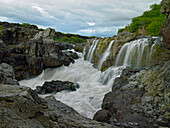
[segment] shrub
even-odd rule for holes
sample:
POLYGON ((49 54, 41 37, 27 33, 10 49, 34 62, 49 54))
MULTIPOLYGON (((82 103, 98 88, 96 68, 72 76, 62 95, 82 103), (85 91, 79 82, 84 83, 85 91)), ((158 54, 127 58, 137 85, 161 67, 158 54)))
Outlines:
POLYGON ((123 32, 124 28, 122 29, 118 29, 118 30, 117 34, 123 32))

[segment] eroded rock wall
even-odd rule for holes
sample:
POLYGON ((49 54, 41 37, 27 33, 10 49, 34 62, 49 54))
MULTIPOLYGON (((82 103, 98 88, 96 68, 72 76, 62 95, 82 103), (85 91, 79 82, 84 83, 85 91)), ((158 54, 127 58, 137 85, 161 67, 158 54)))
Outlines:
POLYGON ((146 70, 136 70, 128 68, 124 70, 123 71, 121 76, 115 79, 114 83, 112 87, 112 91, 106 94, 104 98, 102 106, 102 110, 98 111, 94 117, 94 119, 98 120, 99 121, 108 122, 115 125, 125 127, 136 127, 140 128, 147 127, 170 127, 170 123, 169 125, 170 119, 169 105, 170 83, 170 61, 168 61, 168 62, 161 66, 157 66, 157 67, 146 70), (107 115, 103 120, 99 120, 103 118, 100 118, 101 114, 99 113, 105 113, 105 115, 107 115), (104 119, 107 119, 107 121, 105 120, 104 119))

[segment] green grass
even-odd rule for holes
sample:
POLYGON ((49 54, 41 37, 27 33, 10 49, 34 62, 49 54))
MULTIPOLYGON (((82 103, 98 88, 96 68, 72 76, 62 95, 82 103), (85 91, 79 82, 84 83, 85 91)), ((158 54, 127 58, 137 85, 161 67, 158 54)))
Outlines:
POLYGON ((70 38, 66 36, 64 36, 60 39, 56 38, 58 37, 56 35, 54 38, 55 41, 59 41, 69 43, 75 44, 78 43, 82 43, 86 41, 81 38, 75 37, 77 36, 71 36, 70 38))
POLYGON ((4 27, 0 25, 0 30, 3 30, 4 28, 4 27))
POLYGON ((20 25, 25 26, 29 26, 31 24, 27 23, 23 23, 20 25))
POLYGON ((160 13, 161 5, 159 4, 153 4, 155 5, 151 5, 150 8, 152 10, 146 11, 144 12, 143 15, 136 17, 132 19, 132 23, 128 26, 124 27, 126 28, 120 29, 119 28, 118 33, 122 32, 127 29, 127 27, 129 28, 129 32, 134 33, 138 33, 138 30, 142 28, 145 28, 146 32, 147 30, 147 35, 152 36, 159 36, 160 34, 160 29, 163 24, 165 20, 165 15, 164 15, 160 13))

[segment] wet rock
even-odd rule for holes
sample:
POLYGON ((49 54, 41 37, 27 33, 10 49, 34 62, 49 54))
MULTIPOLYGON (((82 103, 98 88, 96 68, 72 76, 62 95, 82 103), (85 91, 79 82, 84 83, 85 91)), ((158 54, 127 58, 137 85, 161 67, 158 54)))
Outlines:
POLYGON ((79 85, 75 83, 75 84, 71 82, 67 81, 60 81, 56 80, 58 81, 45 82, 42 86, 41 88, 41 86, 37 86, 36 89, 37 93, 41 94, 54 93, 59 92, 63 90, 74 91, 76 91, 77 88, 79 88, 79 85))
POLYGON ((86 44, 82 43, 80 44, 75 44, 73 48, 74 48, 75 51, 79 52, 83 52, 85 45, 86 44))
POLYGON ((170 120, 169 111, 169 106, 168 108, 169 101, 167 96, 169 95, 170 88, 170 78, 168 77, 170 73, 170 60, 163 65, 154 67, 150 69, 145 70, 147 69, 137 70, 127 69, 123 70, 122 75, 118 78, 116 78, 112 87, 112 92, 107 93, 103 99, 102 110, 106 110, 111 116, 109 119, 109 123, 117 126, 126 127, 139 128, 148 127, 170 127, 169 124, 169 118, 170 120))
POLYGON ((66 57, 70 57, 74 59, 78 59, 78 55, 75 53, 71 51, 64 51, 63 53, 66 57))

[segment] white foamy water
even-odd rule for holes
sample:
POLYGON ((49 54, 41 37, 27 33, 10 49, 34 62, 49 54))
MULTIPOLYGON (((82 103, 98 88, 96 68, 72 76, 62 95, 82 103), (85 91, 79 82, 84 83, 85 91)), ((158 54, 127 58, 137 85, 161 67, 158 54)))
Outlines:
MULTIPOLYGON (((28 86, 34 89, 39 85, 41 86, 45 81, 57 80, 68 81, 69 81, 80 84, 80 88, 75 91, 72 92, 64 91, 53 94, 57 100, 59 100, 64 103, 72 107, 78 112, 84 116, 89 118, 93 118, 95 112, 101 108, 102 101, 104 97, 105 94, 111 90, 111 88, 113 81, 115 77, 118 77, 121 72, 121 69, 117 67, 118 68, 112 68, 113 71, 114 69, 114 74, 112 77, 108 75, 103 78, 104 73, 102 73, 93 67, 93 66, 90 62, 86 61, 85 62, 83 58, 76 60, 75 64, 70 64, 68 67, 64 66, 58 68, 52 69, 47 69, 41 73, 38 77, 28 80, 23 80, 19 82, 21 86, 22 85, 28 86), (102 82, 104 78, 107 82, 102 82), (112 78, 110 80, 109 76, 110 77, 112 78), (105 85, 103 84, 101 83, 105 83, 105 85)), ((105 72, 108 74, 109 70, 105 72)))
MULTIPOLYGON (((71 92, 65 91, 59 92, 55 94, 51 94, 49 95, 54 95, 56 99, 68 105, 84 116, 89 118, 93 118, 93 116, 97 110, 101 109, 102 102, 104 95, 110 91, 111 91, 112 86, 115 78, 120 76, 118 75, 120 75, 123 68, 129 65, 133 65, 131 64, 134 63, 136 64, 133 66, 138 66, 140 67, 142 61, 146 61, 147 64, 150 61, 152 53, 154 50, 154 44, 150 49, 148 48, 149 44, 148 39, 141 39, 133 41, 129 43, 127 43, 122 47, 116 60, 116 65, 117 67, 112 67, 108 68, 105 72, 102 73, 93 67, 94 66, 90 63, 92 60, 94 51, 95 51, 97 44, 99 40, 93 40, 92 46, 90 48, 87 55, 87 61, 83 60, 83 55, 79 53, 79 57, 81 57, 80 59, 76 60, 74 64, 70 64, 68 67, 64 66, 58 68, 48 69, 44 70, 38 77, 28 80, 23 80, 19 82, 21 86, 22 85, 28 86, 35 90, 36 86, 41 86, 46 81, 58 80, 74 82, 79 84, 80 88, 75 91, 71 92), (118 67, 119 66, 124 66, 122 67, 118 67)), ((107 58, 108 55, 112 44, 111 43, 106 53, 102 53, 106 55, 105 57, 102 58, 107 58)), ((43 97, 45 96, 47 95, 43 95, 43 97)), ((85 50, 84 53, 85 55, 85 50)))
POLYGON ((102 66, 102 65, 105 60, 106 62, 106 60, 110 53, 110 50, 114 42, 114 41, 115 40, 111 41, 107 49, 102 55, 102 56, 99 61, 98 68, 100 71, 102 66))

